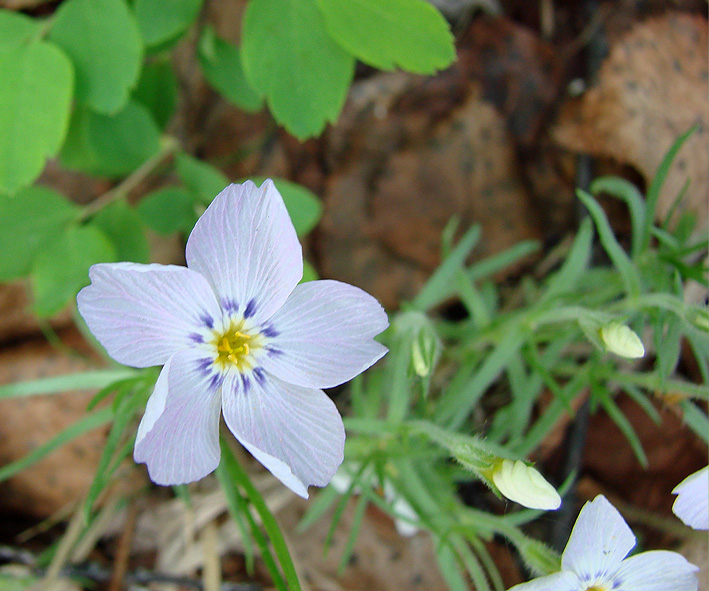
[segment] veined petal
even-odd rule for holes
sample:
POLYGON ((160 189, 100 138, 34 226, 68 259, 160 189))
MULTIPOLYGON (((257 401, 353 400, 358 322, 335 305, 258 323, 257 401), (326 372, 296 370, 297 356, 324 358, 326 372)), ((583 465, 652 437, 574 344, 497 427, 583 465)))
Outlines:
POLYGON ((635 545, 636 539, 630 528, 620 514, 603 495, 598 495, 594 500, 586 503, 581 510, 562 556, 562 569, 573 571, 582 582, 595 580, 615 571, 617 567, 635 545))
POLYGON ((209 282, 219 297, 223 308, 237 310, 257 323, 267 320, 283 303, 301 278, 303 270, 302 251, 293 226, 282 199, 271 180, 266 180, 259 189, 251 180, 241 185, 230 185, 217 196, 197 222, 185 248, 188 267, 202 274, 209 282))
POLYGON ((259 369, 248 376, 235 372, 227 377, 223 386, 222 403, 224 418, 228 427, 245 448, 282 482, 295 493, 307 499, 307 485, 325 486, 334 475, 343 458, 345 434, 341 418, 333 402, 320 390, 303 388, 283 382, 259 369))
POLYGON ((271 332, 274 336, 269 340, 269 349, 273 352, 259 361, 267 371, 287 382, 310 388, 324 388, 339 385, 368 368, 386 353, 387 349, 372 339, 389 325, 387 316, 380 304, 370 295, 358 288, 338 281, 323 280, 308 282, 297 286, 278 312, 269 320, 267 334, 271 332))
POLYGON ((695 529, 704 530, 709 529, 709 467, 705 467, 687 477, 673 489, 673 493, 678 495, 673 505, 672 510, 685 524, 695 529))
POLYGON ((578 579, 573 573, 566 571, 563 571, 546 576, 537 578, 530 581, 513 586, 509 591, 581 591, 582 588, 578 579))
POLYGON ((622 591, 697 591, 698 581, 694 573, 700 569, 687 561, 684 557, 677 553, 668 551, 648 551, 631 557, 623 561, 619 568, 614 575, 608 582, 615 589, 622 589, 622 591))
POLYGON ((186 349, 174 355, 163 368, 147 407, 139 429, 134 452, 134 461, 146 463, 151 480, 160 485, 182 484, 200 479, 216 469, 220 458, 218 436, 221 376, 212 369, 211 360, 205 359, 199 349, 186 349))
POLYGON ((110 356, 120 363, 136 367, 146 367, 165 364, 174 353, 194 344, 195 339, 203 338, 199 334, 209 329, 216 318, 221 318, 221 312, 211 287, 199 273, 183 267, 169 265, 124 263, 94 264, 88 272, 92 283, 80 291, 77 297, 78 309, 93 334, 106 349, 110 356))

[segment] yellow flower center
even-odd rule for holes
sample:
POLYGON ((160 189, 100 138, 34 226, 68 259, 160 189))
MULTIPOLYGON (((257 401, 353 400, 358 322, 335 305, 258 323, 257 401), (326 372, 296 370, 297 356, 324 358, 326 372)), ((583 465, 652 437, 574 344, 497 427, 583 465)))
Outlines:
POLYGON ((224 369, 231 365, 235 366, 241 372, 253 368, 253 353, 263 345, 260 333, 251 334, 244 329, 244 320, 232 324, 226 332, 222 333, 216 333, 213 344, 216 348, 217 355, 216 362, 224 369))

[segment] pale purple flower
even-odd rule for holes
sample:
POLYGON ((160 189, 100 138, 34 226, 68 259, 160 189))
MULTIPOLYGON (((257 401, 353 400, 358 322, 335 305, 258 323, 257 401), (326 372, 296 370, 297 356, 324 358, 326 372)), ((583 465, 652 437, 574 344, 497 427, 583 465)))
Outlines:
POLYGON ((620 514, 602 494, 586 503, 580 512, 562 556, 562 571, 514 586, 510 591, 697 591, 698 582, 694 572, 700 570, 678 553, 667 551, 649 551, 625 558, 636 544, 636 538, 620 514))
POLYGON ((673 493, 678 495, 671 510, 687 525, 697 530, 709 530, 709 467, 703 468, 687 477, 673 489, 673 493))
POLYGON ((303 272, 302 249, 280 194, 269 179, 259 188, 252 182, 227 187, 214 200, 194 227, 186 246, 187 267, 154 264, 112 263, 94 265, 89 272, 92 283, 77 295, 79 310, 91 331, 114 359, 129 366, 146 367, 164 364, 137 432, 134 460, 146 463, 151 479, 158 484, 171 485, 195 481, 212 472, 220 462, 218 429, 221 412, 229 429, 247 450, 291 490, 306 498, 308 485, 326 486, 342 461, 345 435, 340 413, 321 388, 337 386, 368 368, 386 353, 386 348, 372 339, 389 325, 385 312, 374 298, 352 285, 326 280, 298 284, 303 272))

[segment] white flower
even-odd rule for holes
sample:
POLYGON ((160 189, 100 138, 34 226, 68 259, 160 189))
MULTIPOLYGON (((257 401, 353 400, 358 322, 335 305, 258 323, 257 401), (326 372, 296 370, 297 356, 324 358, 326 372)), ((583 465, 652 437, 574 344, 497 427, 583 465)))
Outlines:
POLYGON ((611 322, 601 328, 601 338, 608 350, 622 357, 633 359, 643 357, 645 353, 644 345, 638 335, 631 329, 627 326, 619 322, 611 322))
POLYGON ((699 569, 677 553, 668 551, 649 551, 625 558, 636 543, 636 538, 620 514, 601 494, 592 501, 585 504, 579 515, 562 556, 562 571, 514 586, 510 591, 697 591, 698 582, 694 573, 699 569))
POLYGON ((220 462, 219 425, 221 413, 229 429, 249 452, 295 493, 307 498, 307 485, 326 486, 342 460, 345 434, 340 414, 322 389, 339 385, 366 369, 386 353, 386 348, 372 339, 389 325, 386 314, 376 300, 358 288, 335 281, 314 281, 298 285, 304 271, 301 247, 283 201, 273 183, 268 179, 260 188, 251 182, 229 186, 217 196, 196 224, 186 246, 187 267, 125 263, 94 265, 89 272, 92 283, 77 295, 79 310, 91 331, 117 362, 136 367, 164 365, 137 432, 134 459, 146 463, 152 481, 166 486, 194 481, 212 472, 220 462))
POLYGON ((690 475, 675 487, 672 492, 678 495, 671 510, 687 525, 697 530, 709 530, 709 465, 690 475))
POLYGON ((532 509, 557 510, 561 504, 561 498, 553 486, 534 468, 519 460, 515 461, 508 459, 504 459, 496 467, 492 473, 492 481, 504 496, 520 504, 532 509))

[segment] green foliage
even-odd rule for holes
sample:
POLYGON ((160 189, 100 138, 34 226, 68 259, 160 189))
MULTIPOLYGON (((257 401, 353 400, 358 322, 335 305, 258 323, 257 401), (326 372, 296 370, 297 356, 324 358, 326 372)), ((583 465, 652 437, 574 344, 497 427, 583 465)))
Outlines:
POLYGON ((192 194, 180 187, 166 187, 146 195, 138 205, 138 213, 142 221, 150 228, 159 234, 168 235, 178 232, 189 233, 197 219, 195 208, 195 200, 192 194))
POLYGON ((261 109, 263 102, 261 98, 252 88, 247 81, 243 71, 241 53, 238 47, 218 37, 211 26, 206 26, 203 30, 198 49, 199 62, 205 77, 211 86, 223 95, 228 101, 246 111, 252 112, 261 109))
POLYGON ((116 178, 129 174, 159 151, 160 131, 146 108, 138 102, 129 101, 122 110, 113 115, 104 115, 78 106, 74 111, 66 141, 60 155, 60 160, 65 167, 85 172, 94 175, 116 178))
POLYGON ((157 57, 145 65, 142 71, 141 76, 133 93, 133 98, 147 108, 160 129, 165 129, 175 112, 178 95, 178 85, 176 75, 170 59, 164 56, 157 57))
POLYGON ((127 103, 130 89, 134 87, 139 77, 143 53, 142 44, 136 19, 123 0, 66 0, 57 9, 49 38, 64 50, 72 60, 76 73, 75 95, 77 100, 98 112, 108 115, 118 113, 127 103))
POLYGON ((0 271, 0 281, 6 281, 23 277, 29 274, 34 258, 44 245, 56 239, 71 220, 77 217, 79 209, 56 192, 44 187, 38 186, 24 189, 13 196, 0 196, 0 271))
POLYGON ((0 9, 0 55, 5 52, 25 44, 37 35, 40 30, 41 26, 39 22, 20 13, 12 12, 4 9, 0 9))
POLYGON ((66 134, 73 81, 72 65, 64 54, 54 44, 38 41, 0 52, 0 191, 12 192, 32 182, 41 172, 46 158, 56 154, 66 134))
POLYGON ((178 153, 175 160, 177 173, 185 187, 190 190, 196 199, 206 205, 210 203, 218 193, 222 191, 229 183, 228 179, 220 170, 209 164, 184 153, 178 153))
POLYGON ((300 139, 318 135, 328 123, 336 119, 343 105, 354 71, 354 58, 334 42, 327 33, 323 16, 315 0, 292 0, 286 3, 279 0, 250 0, 244 16, 242 39, 242 57, 246 78, 259 95, 264 97, 276 119, 284 125, 289 132, 300 139))
POLYGON ((179 37, 194 22, 202 4, 202 0, 172 0, 167 6, 163 0, 135 0, 134 8, 140 30, 146 46, 151 47, 163 44, 179 37))
POLYGON ((431 4, 422 0, 353 0, 346 2, 339 0, 317 0, 324 14, 327 31, 334 40, 358 59, 371 66, 384 70, 390 70, 397 67, 420 74, 431 74, 450 65, 455 59, 452 35, 444 18, 431 4))
POLYGON ((90 266, 96 263, 116 260, 114 247, 104 233, 96 227, 71 225, 55 238, 45 243, 35 258, 31 274, 34 301, 33 308, 38 316, 49 316, 57 313, 75 296, 79 289, 88 283, 88 271, 90 266))
POLYGON ((142 225, 141 218, 134 208, 127 205, 125 201, 119 200, 104 208, 93 218, 92 223, 101 230, 114 246, 116 260, 143 263, 147 263, 149 258, 149 248, 142 225))

